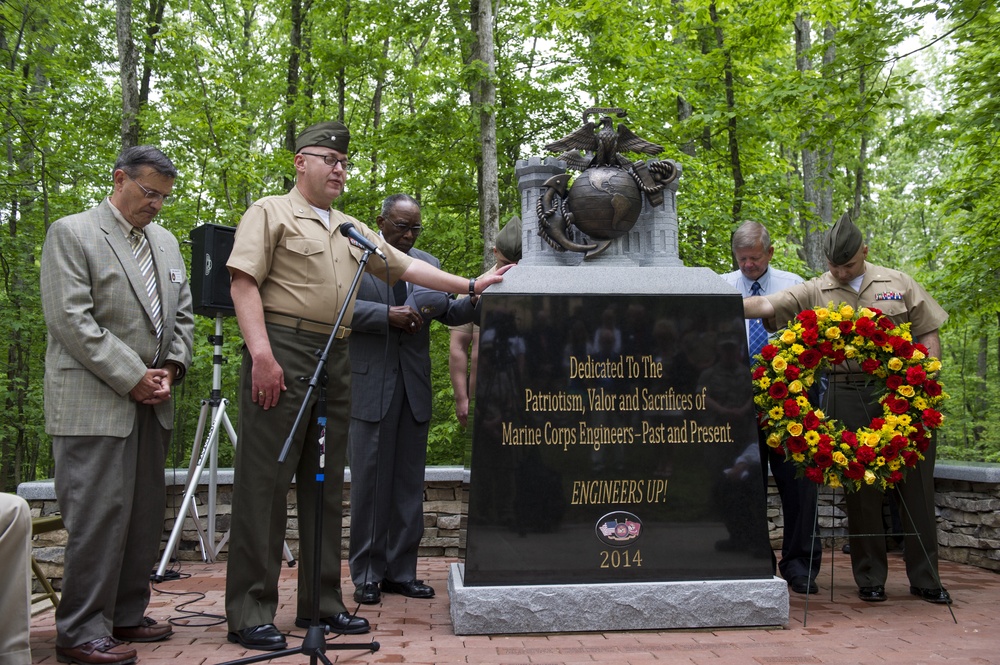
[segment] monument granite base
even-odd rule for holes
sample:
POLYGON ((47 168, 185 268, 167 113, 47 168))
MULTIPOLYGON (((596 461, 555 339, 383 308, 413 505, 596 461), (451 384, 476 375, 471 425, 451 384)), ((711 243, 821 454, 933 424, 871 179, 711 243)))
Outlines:
POLYGON ((789 614, 788 588, 785 581, 777 577, 766 579, 561 585, 489 586, 468 587, 464 583, 464 564, 455 563, 450 566, 449 579, 450 610, 455 635, 472 635, 565 632, 688 629, 694 628, 784 626, 788 624, 789 614))

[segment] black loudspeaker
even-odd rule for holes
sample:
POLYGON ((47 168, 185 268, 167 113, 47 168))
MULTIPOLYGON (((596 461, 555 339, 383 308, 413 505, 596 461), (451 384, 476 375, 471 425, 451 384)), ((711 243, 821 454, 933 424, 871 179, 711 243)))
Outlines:
POLYGON ((190 236, 192 244, 191 277, 190 281, 192 293, 194 313, 205 316, 234 316, 235 312, 230 292, 230 274, 225 266, 234 245, 235 228, 226 226, 211 224, 204 224, 192 230, 190 236))

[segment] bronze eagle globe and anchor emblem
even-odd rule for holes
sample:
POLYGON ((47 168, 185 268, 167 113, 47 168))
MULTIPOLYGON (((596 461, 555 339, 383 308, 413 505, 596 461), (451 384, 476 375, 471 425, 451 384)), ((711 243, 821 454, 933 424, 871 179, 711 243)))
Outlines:
POLYGON ((628 152, 656 155, 663 152, 664 147, 638 137, 621 122, 615 130, 611 113, 623 119, 628 113, 620 108, 592 107, 583 113, 584 125, 569 135, 544 147, 549 152, 563 151, 558 158, 570 168, 580 171, 570 186, 570 174, 557 175, 547 180, 536 204, 539 225, 538 234, 557 251, 572 251, 585 253, 585 258, 597 255, 615 239, 627 233, 635 225, 642 209, 642 196, 653 206, 662 204, 664 187, 678 177, 679 171, 676 164, 669 160, 630 161, 621 153, 628 152), (573 226, 588 237, 589 243, 577 243, 570 239, 568 232, 573 226), (591 115, 601 115, 598 122, 590 121, 591 115))

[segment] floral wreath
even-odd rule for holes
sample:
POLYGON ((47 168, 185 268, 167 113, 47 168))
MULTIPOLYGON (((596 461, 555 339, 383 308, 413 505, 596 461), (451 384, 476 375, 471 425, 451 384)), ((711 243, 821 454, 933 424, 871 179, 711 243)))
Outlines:
POLYGON ((942 368, 939 359, 929 357, 926 346, 912 341, 909 322, 897 326, 877 308, 854 309, 843 303, 835 307, 831 304, 803 311, 756 356, 752 376, 761 424, 767 431, 767 445, 793 462, 804 476, 815 483, 855 491, 864 484, 886 490, 903 480, 905 471, 921 461, 930 442, 929 431, 942 425, 943 415, 937 407, 948 396, 934 375, 942 368), (856 431, 849 431, 811 404, 807 393, 821 371, 853 360, 876 386, 883 414, 856 431))

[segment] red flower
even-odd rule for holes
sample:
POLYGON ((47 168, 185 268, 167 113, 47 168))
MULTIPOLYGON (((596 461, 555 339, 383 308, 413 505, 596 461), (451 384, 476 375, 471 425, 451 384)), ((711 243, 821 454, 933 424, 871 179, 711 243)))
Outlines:
POLYGON ((860 317, 855 324, 855 331, 860 335, 864 337, 869 337, 876 330, 875 325, 872 320, 866 317, 860 317))
POLYGON ((784 372, 785 379, 789 381, 793 381, 799 378, 801 370, 798 366, 789 364, 786 368, 784 372))
POLYGON ((761 364, 757 364, 754 368, 752 375, 752 377, 755 381, 761 378, 767 373, 767 367, 761 364))
POLYGON ((857 447, 856 458, 861 464, 868 464, 875 460, 876 456, 876 451, 872 447, 865 445, 857 447))
POLYGON ((880 367, 881 363, 878 359, 872 358, 867 358, 862 361, 861 366, 863 371, 869 374, 874 374, 875 371, 880 367))
POLYGON ((841 434, 841 440, 846 443, 853 448, 858 448, 858 442, 856 434, 852 431, 844 430, 841 434))
POLYGON ((762 358, 766 361, 770 361, 779 353, 780 349, 776 346, 772 344, 767 344, 762 348, 761 353, 762 358))
POLYGON ((853 329, 853 324, 851 320, 843 320, 837 325, 842 335, 847 335, 851 333, 853 329))
POLYGON ((898 415, 904 414, 909 410, 910 406, 909 402, 904 398, 891 395, 887 395, 884 402, 891 412, 898 415))
POLYGON ((913 386, 922 385, 927 377, 925 370, 919 365, 908 367, 906 374, 907 383, 913 386))
POLYGON ((899 452, 898 448, 895 445, 889 444, 882 448, 878 453, 887 460, 891 460, 896 458, 898 456, 899 452))
POLYGON ((923 411, 922 416, 922 422, 929 428, 934 428, 938 427, 942 424, 943 418, 942 414, 938 411, 928 408, 923 411))
POLYGON ((775 400, 783 400, 788 394, 787 384, 777 381, 769 387, 768 393, 771 398, 775 400))
POLYGON ((882 347, 888 344, 889 337, 886 333, 881 330, 877 330, 872 333, 871 338, 871 342, 877 346, 882 347))
POLYGON ((815 349, 807 349, 801 353, 798 358, 799 362, 806 368, 811 369, 818 365, 822 358, 822 353, 815 349))
POLYGON ((819 338, 818 330, 814 328, 802 330, 801 337, 804 344, 811 346, 815 346, 819 338))
POLYGON ((820 421, 818 417, 814 411, 810 411, 803 417, 803 424, 804 428, 808 431, 815 430, 819 427, 820 421))
POLYGON ((799 415, 801 410, 799 405, 795 399, 788 399, 782 404, 785 415, 790 418, 794 418, 799 415))
POLYGON ((815 311, 811 309, 807 310, 803 310, 796 315, 796 319, 805 325, 810 325, 815 326, 817 319, 817 315, 815 311))
POLYGON ((808 445, 804 438, 800 436, 792 436, 787 439, 785 443, 786 446, 791 453, 803 453, 808 449, 808 445))
POLYGON ((903 479, 903 474, 898 470, 890 472, 888 479, 887 479, 889 483, 895 484, 901 482, 903 479))
POLYGON ((884 330, 892 330, 896 327, 894 323, 889 318, 884 316, 880 316, 877 321, 878 327, 884 330))
POLYGON ((833 464, 832 454, 828 451, 818 450, 813 456, 813 462, 819 467, 823 469, 828 468, 833 464))
POLYGON ((821 353, 825 356, 830 357, 833 353, 833 345, 831 341, 827 340, 819 343, 818 348, 821 353))
POLYGON ((807 479, 815 483, 819 484, 823 484, 823 473, 822 469, 815 467, 810 466, 805 470, 804 474, 807 479))
POLYGON ((942 387, 938 382, 929 379, 925 382, 923 387, 928 396, 932 397, 936 397, 941 395, 942 391, 942 387))
POLYGON ((875 418, 871 420, 870 428, 874 430, 880 430, 885 424, 885 420, 882 418, 875 418))
POLYGON ((846 359, 846 351, 843 349, 837 349, 833 354, 830 360, 832 364, 842 364, 846 359))
POLYGON ((919 455, 916 451, 910 450, 903 450, 901 454, 907 467, 912 467, 916 465, 919 460, 919 455))
POLYGON ((865 470, 865 466, 856 461, 850 461, 844 471, 844 475, 849 478, 855 480, 859 480, 864 477, 865 470))
POLYGON ((886 379, 886 385, 889 390, 894 392, 903 384, 903 380, 901 376, 897 375, 889 375, 886 379))

